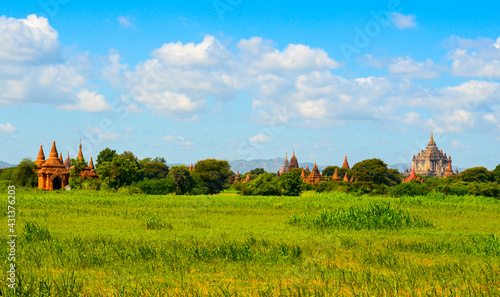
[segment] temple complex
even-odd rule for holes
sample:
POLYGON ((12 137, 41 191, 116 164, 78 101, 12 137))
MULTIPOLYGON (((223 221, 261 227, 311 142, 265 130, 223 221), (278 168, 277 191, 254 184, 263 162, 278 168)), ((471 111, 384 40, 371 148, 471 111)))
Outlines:
MULTIPOLYGON (((70 174, 70 169, 75 168, 71 164, 71 160, 69 157, 69 151, 67 158, 63 161, 62 153, 58 154, 55 142, 54 140, 48 159, 46 161, 42 145, 40 145, 40 149, 37 158, 35 162, 38 167, 37 173, 38 177, 38 188, 45 190, 53 190, 60 189, 69 184, 70 174)), ((91 156, 89 164, 78 176, 85 178, 98 178, 97 174, 94 169, 93 161, 91 156)), ((80 145, 78 156, 78 160, 83 160, 83 156, 81 144, 80 145)))
POLYGON ((44 155, 42 146, 40 146, 40 150, 35 162, 39 169, 37 170, 38 180, 38 188, 45 190, 52 190, 59 189, 68 185, 69 181, 69 176, 70 172, 65 166, 62 161, 62 156, 58 157, 58 153, 56 147, 54 140, 48 159, 46 161, 44 155))
MULTIPOLYGON (((433 134, 431 134, 431 139, 428 144, 425 150, 418 152, 417 156, 414 155, 412 159, 412 170, 417 174, 425 176, 439 177, 443 177, 449 166, 452 176, 453 172, 451 168, 451 156, 447 156, 443 151, 438 149, 435 142, 433 138, 433 134)), ((451 176, 449 172, 447 176, 451 176)))

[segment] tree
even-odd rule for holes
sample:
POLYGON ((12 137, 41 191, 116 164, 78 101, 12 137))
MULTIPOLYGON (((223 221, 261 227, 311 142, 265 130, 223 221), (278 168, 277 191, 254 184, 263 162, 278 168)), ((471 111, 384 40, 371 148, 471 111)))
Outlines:
POLYGON ((158 157, 154 159, 146 158, 140 161, 140 167, 142 172, 142 176, 143 178, 152 179, 165 179, 169 171, 169 168, 166 164, 166 162, 164 158, 158 158, 158 157))
POLYGON ((196 172, 208 190, 210 194, 214 194, 218 193, 223 190, 228 181, 228 178, 230 174, 230 166, 228 162, 224 160, 206 159, 197 162, 194 167, 196 172))
POLYGON ((115 155, 117 155, 115 150, 112 150, 108 148, 106 148, 100 152, 97 157, 95 166, 96 170, 103 162, 111 162, 113 159, 115 155))
POLYGON ((350 174, 350 170, 346 168, 342 168, 337 166, 327 166, 322 172, 322 176, 326 177, 327 176, 333 176, 336 168, 337 170, 337 172, 340 178, 343 178, 346 172, 349 176, 350 174))
POLYGON ((180 194, 185 194, 193 190, 194 185, 194 181, 190 173, 189 168, 184 165, 179 165, 181 166, 172 166, 167 176, 167 179, 170 179, 174 181, 176 185, 177 193, 180 194))
POLYGON ((96 171, 102 181, 104 181, 108 186, 112 188, 117 189, 123 186, 132 184, 136 179, 138 170, 137 165, 128 158, 122 155, 115 155, 111 161, 100 162, 102 163, 96 171))
POLYGON ((498 165, 497 166, 493 171, 492 171, 497 180, 500 182, 500 164, 498 165))
POLYGON ((299 196, 302 190, 302 182, 303 184, 301 177, 294 172, 287 172, 279 177, 278 184, 282 195, 289 196, 299 196))
POLYGON ((492 182, 496 181, 495 176, 493 172, 489 171, 484 167, 473 167, 475 168, 471 168, 467 169, 460 173, 459 177, 462 181, 471 182, 492 182))
POLYGON ((259 175, 256 179, 244 185, 245 185, 242 190, 242 194, 245 195, 276 196, 280 196, 281 192, 278 183, 278 179, 269 173, 264 173, 259 175))
POLYGON ((72 167, 70 170, 71 177, 76 176, 84 171, 87 164, 84 158, 83 157, 81 161, 77 158, 73 159, 71 159, 71 163, 72 167))
POLYGON ((392 186, 398 184, 401 180, 400 175, 398 171, 394 169, 388 169, 386 164, 380 159, 369 159, 360 162, 354 165, 351 170, 353 177, 359 181, 368 182, 372 182, 378 185, 383 185, 392 186))
POLYGON ((30 158, 24 158, 20 163, 13 172, 12 180, 15 184, 19 186, 34 187, 37 185, 38 180, 38 176, 36 172, 37 166, 30 158))
POLYGON ((256 168, 250 171, 251 176, 252 175, 258 176, 259 175, 266 172, 263 168, 256 168))

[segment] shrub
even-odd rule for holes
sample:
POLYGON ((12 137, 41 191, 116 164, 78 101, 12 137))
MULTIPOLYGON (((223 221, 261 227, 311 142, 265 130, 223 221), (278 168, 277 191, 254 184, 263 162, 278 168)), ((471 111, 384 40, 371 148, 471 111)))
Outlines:
POLYGON ((395 186, 388 188, 388 194, 394 197, 411 196, 422 196, 427 194, 428 192, 422 183, 418 181, 412 181, 400 184, 399 184, 395 186))
POLYGON ((137 184, 138 188, 143 192, 149 195, 165 195, 169 193, 175 193, 177 185, 172 179, 145 179, 137 184))

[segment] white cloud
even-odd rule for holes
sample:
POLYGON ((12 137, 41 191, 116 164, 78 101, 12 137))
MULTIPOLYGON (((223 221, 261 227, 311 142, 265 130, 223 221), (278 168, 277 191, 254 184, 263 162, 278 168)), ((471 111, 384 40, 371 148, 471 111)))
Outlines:
POLYGON ((0 133, 12 133, 17 131, 16 127, 14 127, 11 123, 8 123, 4 124, 0 124, 0 133))
POLYGON ((483 116, 484 119, 489 122, 495 124, 498 122, 496 118, 493 114, 487 114, 483 116))
POLYGON ((399 57, 392 59, 391 63, 389 66, 389 72, 406 76, 407 77, 414 78, 431 79, 439 77, 440 75, 437 69, 432 60, 428 59, 424 62, 418 62, 407 56, 405 57, 399 57))
POLYGON ((4 16, 0 17, 0 106, 13 105, 22 105, 34 103, 58 106, 65 105, 69 108, 86 110, 103 109, 102 104, 95 107, 79 106, 83 102, 78 95, 87 90, 86 86, 91 75, 91 63, 88 53, 73 53, 69 50, 65 56, 59 42, 57 31, 51 27, 47 19, 33 14, 24 19, 7 18, 4 16))
POLYGON ((400 30, 411 28, 415 28, 417 25, 416 20, 416 16, 411 14, 406 15, 401 13, 395 12, 394 12, 390 14, 390 18, 394 25, 400 30))
POLYGON ((43 17, 38 17, 33 14, 24 19, 8 18, 4 16, 0 16, 0 60, 3 63, 20 63, 43 64, 61 60, 62 59, 58 37, 58 33, 49 24, 47 19, 43 17))
POLYGON ((161 139, 164 141, 174 141, 176 138, 176 136, 172 135, 168 135, 164 137, 161 139))
POLYGON ((196 45, 194 43, 182 44, 181 42, 164 44, 160 49, 157 49, 152 52, 152 56, 154 57, 164 65, 169 66, 214 66, 232 58, 232 53, 223 46, 214 36, 206 35, 203 41, 196 45))
POLYGON ((186 138, 181 136, 169 134, 162 138, 162 140, 168 142, 172 142, 176 144, 178 146, 184 149, 191 149, 193 144, 192 141, 187 140, 186 138))
POLYGON ((187 114, 198 111, 205 105, 205 100, 203 99, 196 101, 193 100, 186 95, 168 91, 162 93, 146 94, 146 95, 137 97, 136 100, 141 103, 146 105, 149 109, 153 110, 153 114, 164 115, 174 117, 179 114, 187 114))
POLYGON ((249 138, 249 142, 256 143, 261 143, 270 141, 270 137, 268 135, 264 134, 260 133, 262 134, 257 134, 249 138))
POLYGON ((91 112, 99 112, 110 111, 111 107, 109 103, 107 103, 103 95, 92 92, 86 89, 82 89, 76 96, 77 97, 76 104, 72 105, 71 104, 62 106, 61 109, 70 110, 79 110, 91 112))
POLYGON ((479 38, 475 40, 465 39, 458 37, 452 37, 451 41, 457 43, 457 48, 449 52, 448 56, 451 61, 452 59, 452 72, 454 75, 466 77, 481 77, 491 79, 500 78, 500 37, 495 41, 491 39, 483 38, 479 38))
POLYGON ((111 130, 104 130, 100 127, 98 127, 86 126, 86 131, 92 135, 96 135, 94 136, 101 141, 105 140, 106 141, 112 141, 128 139, 130 137, 124 137, 117 133, 111 130))
POLYGON ((331 59, 325 51, 321 49, 312 49, 308 46, 300 44, 290 44, 284 51, 274 50, 273 52, 265 53, 260 61, 256 63, 256 67, 265 71, 288 70, 302 70, 300 71, 318 69, 333 69, 341 67, 341 64, 331 59))
POLYGON ((132 27, 130 28, 135 28, 135 24, 133 24, 132 19, 128 16, 120 16, 119 18, 118 16, 118 21, 123 27, 127 28, 132 27))

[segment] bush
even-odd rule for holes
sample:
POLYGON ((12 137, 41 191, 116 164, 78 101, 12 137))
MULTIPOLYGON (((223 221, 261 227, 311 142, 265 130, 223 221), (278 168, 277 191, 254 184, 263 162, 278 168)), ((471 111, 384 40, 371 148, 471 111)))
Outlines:
POLYGON ((137 184, 139 189, 146 194, 151 195, 165 195, 169 193, 175 193, 177 185, 172 179, 145 179, 137 184))
POLYGON ((399 184, 395 186, 388 188, 388 193, 389 195, 394 197, 411 196, 422 196, 427 194, 428 192, 422 183, 418 181, 411 181, 405 183, 399 184))
POLYGON ((280 196, 281 192, 278 183, 278 179, 273 176, 272 174, 268 173, 261 173, 256 179, 244 184, 239 185, 235 184, 235 188, 239 187, 241 190, 240 194, 245 195, 268 196, 280 196))

